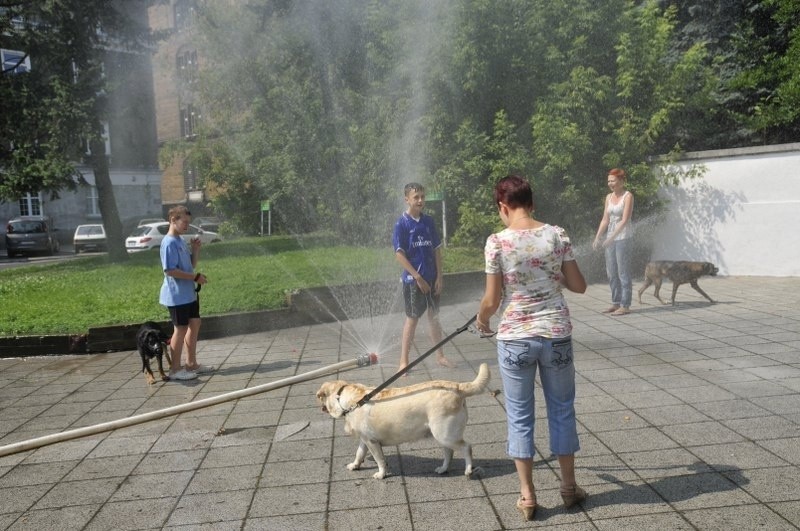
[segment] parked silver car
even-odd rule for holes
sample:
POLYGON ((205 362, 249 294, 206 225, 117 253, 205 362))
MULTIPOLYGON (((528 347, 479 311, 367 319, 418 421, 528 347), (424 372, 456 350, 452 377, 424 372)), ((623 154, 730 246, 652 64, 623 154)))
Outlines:
MULTIPOLYGON (((163 239, 169 230, 169 222, 163 222, 146 224, 136 228, 126 240, 126 248, 129 253, 151 249, 159 249, 163 239)), ((199 237, 202 243, 206 244, 219 241, 222 239, 217 233, 201 229, 195 225, 190 224, 186 233, 181 236, 188 243, 192 238, 199 237)))
POLYGON ((5 240, 8 257, 37 253, 45 253, 51 255, 59 252, 60 246, 52 218, 45 216, 21 216, 7 221, 5 240))
POLYGON ((74 251, 76 255, 82 251, 103 251, 107 250, 107 245, 106 234, 102 224, 88 224, 84 225, 80 225, 76 228, 73 239, 74 251))

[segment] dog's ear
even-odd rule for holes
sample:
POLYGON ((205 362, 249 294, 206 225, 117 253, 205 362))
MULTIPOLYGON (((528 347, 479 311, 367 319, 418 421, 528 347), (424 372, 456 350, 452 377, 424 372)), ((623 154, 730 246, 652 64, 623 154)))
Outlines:
POLYGON ((331 394, 330 388, 331 389, 333 385, 332 382, 323 382, 320 388, 316 394, 316 397, 319 401, 324 403, 325 399, 331 394))

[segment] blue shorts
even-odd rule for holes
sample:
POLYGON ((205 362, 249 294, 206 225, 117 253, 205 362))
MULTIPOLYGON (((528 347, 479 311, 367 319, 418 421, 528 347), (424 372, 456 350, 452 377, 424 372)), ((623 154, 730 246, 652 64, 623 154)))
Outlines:
POLYGON ((540 369, 540 379, 546 405, 551 453, 558 455, 570 455, 579 450, 574 404, 575 394, 575 373, 571 338, 556 338, 531 337, 517 340, 498 340, 497 345, 499 367, 503 383, 508 426, 507 454, 512 458, 525 459, 534 457, 535 396, 534 387, 537 370, 540 369))
POLYGON ((200 318, 199 307, 199 297, 194 302, 182 305, 168 307, 168 308, 173 326, 188 326, 190 319, 196 318, 200 318))

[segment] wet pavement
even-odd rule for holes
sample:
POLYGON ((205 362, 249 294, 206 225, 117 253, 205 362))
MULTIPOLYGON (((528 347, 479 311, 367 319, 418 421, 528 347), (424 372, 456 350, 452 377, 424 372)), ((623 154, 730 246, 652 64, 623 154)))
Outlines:
MULTIPOLYGON (((0 529, 275 529, 490 530, 535 527, 576 530, 661 529, 799 529, 800 519, 800 278, 701 278, 701 287, 719 303, 709 304, 686 284, 678 291, 677 306, 660 306, 649 292, 630 315, 615 318, 599 312, 608 306, 608 287, 596 283, 583 295, 568 295, 573 317, 578 390, 577 407, 581 447, 576 459, 578 480, 590 495, 583 506, 566 511, 560 505, 557 463, 549 453, 543 400, 538 392, 535 477, 540 507, 534 522, 523 522, 514 507, 518 486, 512 462, 505 455, 505 420, 502 391, 469 398, 470 419, 465 438, 473 444, 474 463, 481 469, 472 480, 463 477, 463 460, 457 454, 449 474, 440 477, 432 470, 441 463, 441 451, 429 440, 385 449, 392 476, 375 481, 375 463, 369 460, 361 471, 347 471, 357 443, 316 405, 314 395, 324 377, 167 418, 0 457, 0 529)), ((146 384, 136 352, 0 360, 0 446, 148 412, 284 379, 358 356, 364 350, 351 338, 352 322, 299 327, 200 342, 199 359, 218 370, 193 382, 146 384)), ((439 368, 431 355, 402 384, 431 379, 472 380, 480 362, 488 362, 493 373, 490 389, 500 390, 493 341, 463 332, 446 345, 446 354, 459 365, 456 369, 439 368)), ((401 314, 387 317, 390 350, 379 365, 340 372, 339 378, 375 385, 396 370, 401 314)), ((454 331, 476 312, 477 302, 442 307, 441 316, 446 333, 454 331)), ((417 333, 417 354, 430 348, 424 319, 417 333)))

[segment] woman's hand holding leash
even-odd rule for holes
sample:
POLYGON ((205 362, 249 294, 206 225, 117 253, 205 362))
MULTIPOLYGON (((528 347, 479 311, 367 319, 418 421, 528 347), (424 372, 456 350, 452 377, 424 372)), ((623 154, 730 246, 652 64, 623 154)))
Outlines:
POLYGON ((488 323, 485 323, 480 320, 480 316, 476 315, 475 323, 475 327, 477 330, 480 337, 484 338, 488 338, 493 336, 497 333, 491 329, 488 323))

